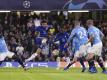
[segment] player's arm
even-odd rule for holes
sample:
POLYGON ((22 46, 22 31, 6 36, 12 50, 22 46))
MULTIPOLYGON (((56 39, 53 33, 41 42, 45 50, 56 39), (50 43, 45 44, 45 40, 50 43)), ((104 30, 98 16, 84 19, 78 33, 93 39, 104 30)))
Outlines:
POLYGON ((104 38, 104 34, 100 31, 100 36, 102 40, 104 38))
POLYGON ((59 44, 60 43, 59 39, 59 35, 57 34, 54 39, 55 40, 53 40, 55 44, 59 44))
POLYGON ((64 47, 67 47, 68 45, 75 35, 75 30, 72 30, 72 31, 67 41, 67 42, 64 47))
POLYGON ((72 31, 67 41, 67 43, 71 43, 70 42, 73 38, 75 35, 75 30, 72 30, 72 31))
POLYGON ((88 38, 89 38, 87 43, 92 42, 94 37, 94 36, 93 32, 88 32, 88 38))

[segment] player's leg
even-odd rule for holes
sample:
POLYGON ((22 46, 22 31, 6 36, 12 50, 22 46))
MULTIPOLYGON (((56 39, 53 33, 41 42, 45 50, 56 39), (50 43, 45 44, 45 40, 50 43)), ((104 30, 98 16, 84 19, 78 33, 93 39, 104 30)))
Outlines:
POLYGON ((0 61, 0 65, 1 65, 3 61, 0 61))
POLYGON ((4 61, 6 57, 6 53, 2 52, 4 53, 0 53, 0 65, 1 65, 3 61, 4 61))
POLYGON ((22 61, 18 56, 19 55, 14 54, 12 57, 12 59, 15 59, 24 69, 25 67, 25 66, 22 61))
POLYGON ((106 68, 105 67, 103 63, 103 59, 99 56, 97 56, 97 61, 99 65, 102 69, 102 73, 103 73, 107 74, 106 68))
POLYGON ((66 61, 68 65, 70 62, 70 57, 66 57, 66 61))
POLYGON ((77 57, 72 58, 74 59, 63 69, 65 70, 69 69, 78 59, 77 57))
POLYGON ((61 64, 60 60, 61 60, 59 56, 57 58, 57 68, 55 69, 59 70, 61 66, 60 64, 61 64))
POLYGON ((70 51, 67 49, 64 50, 64 51, 67 64, 67 66, 70 62, 70 51))
POLYGON ((61 60, 65 59, 62 57, 64 57, 63 52, 63 50, 60 50, 57 58, 57 69, 56 67, 57 70, 61 68, 61 60))
POLYGON ((97 73, 97 70, 94 63, 95 59, 94 60, 95 54, 95 53, 97 49, 95 46, 91 46, 93 47, 89 47, 87 50, 87 54, 86 59, 88 62, 89 66, 89 70, 88 71, 92 73, 97 73))
POLYGON ((88 71, 92 73, 97 73, 97 70, 94 63, 95 59, 94 56, 95 58, 95 54, 91 53, 88 53, 86 59, 88 62, 89 66, 89 70, 88 71))
POLYGON ((82 72, 85 72, 86 68, 84 63, 85 57, 87 54, 87 50, 89 46, 90 48, 91 44, 87 44, 85 45, 80 46, 79 53, 80 51, 79 58, 80 63, 82 66, 82 72))
POLYGON ((65 70, 69 69, 74 63, 78 61, 79 53, 79 51, 76 51, 76 52, 73 59, 64 69, 65 70))
POLYGON ((27 69, 23 63, 23 61, 17 56, 19 55, 17 55, 12 52, 7 52, 6 55, 6 57, 11 58, 15 60, 26 70, 27 70, 27 69))
POLYGON ((80 59, 79 57, 79 61, 82 66, 82 71, 83 73, 86 69, 84 62, 84 60, 82 56, 80 59))
POLYGON ((38 48, 35 54, 34 52, 29 58, 25 60, 25 63, 30 61, 34 59, 39 53, 40 55, 41 50, 42 49, 38 48))
POLYGON ((94 59, 90 59, 88 62, 89 66, 89 70, 88 71, 92 73, 97 73, 97 70, 95 66, 94 59))

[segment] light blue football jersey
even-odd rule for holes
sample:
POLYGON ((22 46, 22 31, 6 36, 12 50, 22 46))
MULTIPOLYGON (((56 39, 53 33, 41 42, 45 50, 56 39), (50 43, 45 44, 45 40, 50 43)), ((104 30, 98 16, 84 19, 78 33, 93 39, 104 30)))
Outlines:
POLYGON ((92 35, 93 39, 92 44, 96 44, 102 42, 102 39, 101 39, 104 35, 99 29, 94 26, 90 26, 88 29, 88 34, 90 38, 92 35))
POLYGON ((75 37, 77 38, 79 42, 78 41, 79 46, 86 44, 88 41, 88 37, 86 29, 82 27, 75 27, 72 31, 69 38, 67 42, 71 42, 69 41, 75 37))

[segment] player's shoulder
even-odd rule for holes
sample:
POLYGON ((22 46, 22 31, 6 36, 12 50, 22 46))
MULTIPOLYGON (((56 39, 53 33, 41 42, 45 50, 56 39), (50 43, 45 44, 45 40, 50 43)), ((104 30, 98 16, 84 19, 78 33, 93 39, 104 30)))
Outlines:
POLYGON ((85 29, 82 25, 80 28, 82 30, 86 30, 86 27, 85 29))
POLYGON ((88 26, 88 31, 93 31, 95 28, 95 26, 90 26, 89 28, 88 26))

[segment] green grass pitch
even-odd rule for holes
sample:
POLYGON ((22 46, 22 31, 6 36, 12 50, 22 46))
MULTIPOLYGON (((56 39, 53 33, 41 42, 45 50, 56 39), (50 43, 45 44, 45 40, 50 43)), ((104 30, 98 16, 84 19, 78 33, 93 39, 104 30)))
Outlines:
POLYGON ((98 73, 94 74, 91 74, 86 71, 85 73, 81 73, 81 69, 79 68, 74 68, 70 69, 67 71, 63 71, 62 69, 58 70, 57 70, 54 68, 32 68, 27 71, 25 71, 21 68, 0 68, 0 80, 107 80, 107 74, 103 74, 101 73, 101 69, 98 69, 98 73))

